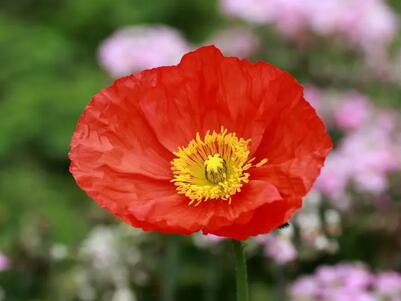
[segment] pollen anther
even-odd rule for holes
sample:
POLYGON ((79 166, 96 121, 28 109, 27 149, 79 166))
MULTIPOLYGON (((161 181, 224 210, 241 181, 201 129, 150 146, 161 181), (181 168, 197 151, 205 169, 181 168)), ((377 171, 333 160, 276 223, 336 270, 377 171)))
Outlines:
POLYGON ((203 138, 203 140, 198 132, 195 138, 185 147, 180 147, 174 153, 176 157, 172 162, 172 169, 174 177, 171 181, 175 184, 178 193, 184 195, 189 198, 189 204, 197 206, 203 201, 218 199, 226 200, 231 204, 231 198, 235 193, 240 192, 243 185, 249 181, 249 173, 245 172, 252 167, 260 167, 266 163, 268 159, 264 159, 254 166, 252 163, 255 158, 249 158, 250 151, 248 147, 250 140, 246 140, 242 138, 238 138, 235 133, 227 133, 226 129, 222 127, 220 132, 207 132, 203 138))
POLYGON ((224 181, 226 179, 227 175, 227 165, 225 160, 218 154, 214 154, 213 156, 209 155, 207 159, 204 163, 205 167, 205 176, 208 181, 212 183, 217 184, 224 181))

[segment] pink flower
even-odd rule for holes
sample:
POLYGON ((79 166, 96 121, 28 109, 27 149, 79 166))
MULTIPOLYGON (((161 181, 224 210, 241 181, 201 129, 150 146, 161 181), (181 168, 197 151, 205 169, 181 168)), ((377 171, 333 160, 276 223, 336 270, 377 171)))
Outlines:
POLYGON ((395 272, 383 272, 385 273, 380 273, 377 277, 375 283, 375 287, 377 291, 381 294, 388 296, 399 296, 401 299, 401 275, 395 272))
POLYGON ((349 102, 345 102, 336 108, 335 115, 336 122, 341 128, 354 129, 346 134, 346 135, 335 150, 329 155, 321 174, 316 183, 316 188, 323 194, 327 196, 334 201, 333 204, 340 208, 346 208, 346 189, 350 181, 359 191, 380 194, 386 190, 388 185, 388 174, 393 171, 401 169, 398 142, 395 136, 397 129, 397 120, 392 111, 384 111, 374 112, 364 97, 357 94, 352 94, 354 95, 349 102))
POLYGON ((257 36, 251 31, 245 28, 239 27, 229 28, 218 32, 209 38, 209 43, 216 45, 224 54, 229 56, 248 57, 257 49, 259 45, 259 41, 257 36))
POLYGON ((365 267, 358 264, 340 264, 336 266, 322 266, 318 268, 315 274, 318 280, 324 287, 333 289, 338 288, 344 288, 349 291, 354 290, 362 290, 367 289, 373 279, 370 273, 365 267))
POLYGON ((357 93, 350 93, 344 96, 345 98, 344 102, 337 108, 334 114, 335 121, 338 127, 344 130, 349 130, 356 129, 362 126, 366 122, 368 118, 371 114, 371 111, 367 97, 364 96, 357 93))
POLYGON ((310 25, 311 30, 323 36, 327 36, 335 34, 341 32, 343 27, 344 19, 346 14, 346 10, 350 8, 352 1, 334 0, 330 0, 322 1, 318 3, 313 1, 309 1, 309 5, 308 10, 304 13, 309 16, 310 25))
POLYGON ((380 128, 376 126, 368 126, 346 136, 341 147, 341 154, 347 158, 351 168, 353 178, 356 185, 359 190, 374 193, 382 193, 387 187, 387 175, 389 172, 399 168, 399 162, 397 152, 391 136, 380 128))
POLYGON ((10 264, 8 258, 0 252, 0 272, 3 271, 8 270, 10 266, 10 264))
POLYGON ((352 290, 345 288, 340 288, 336 289, 332 289, 322 290, 320 297, 320 299, 313 299, 313 301, 319 301, 317 300, 328 301, 377 301, 377 300, 374 295, 368 292, 364 291, 356 290, 352 290))
POLYGON ((323 194, 327 196, 333 200, 337 208, 346 209, 349 205, 348 200, 346 197, 346 189, 349 181, 352 175, 352 166, 347 158, 338 150, 333 150, 326 160, 324 168, 322 169, 319 177, 316 182, 315 187, 323 194))
POLYGON ((334 114, 335 108, 337 107, 340 100, 344 98, 343 93, 333 93, 322 90, 314 86, 310 85, 306 85, 304 91, 305 98, 308 100, 318 113, 318 115, 322 118, 327 127, 331 127, 334 123, 335 125, 334 114))
POLYGON ((265 254, 270 257, 276 262, 280 264, 284 264, 294 260, 297 256, 297 252, 293 244, 289 238, 285 237, 275 236, 271 235, 267 235, 259 238, 258 240, 263 244, 264 248, 265 254))
POLYGON ((354 42, 367 52, 377 51, 377 47, 382 48, 387 46, 394 37, 397 31, 398 27, 397 17, 396 16, 389 6, 386 5, 385 1, 379 0, 353 0, 353 7, 349 9, 347 13, 344 17, 344 26, 342 31, 349 39, 354 42), (349 30, 351 28, 354 30, 349 30))
POLYGON ((366 267, 355 263, 347 263, 334 266, 321 266, 313 275, 299 278, 289 289, 289 294, 291 297, 291 301, 358 301, 371 301, 384 300, 395 301, 401 299, 401 275, 395 272, 382 273, 375 275, 370 272, 366 267))
POLYGON ((289 38, 302 41, 303 35, 309 31, 324 36, 332 37, 334 35, 341 37, 355 46, 360 48, 367 54, 371 56, 381 52, 381 50, 387 47, 394 37, 398 28, 397 16, 383 0, 327 0, 323 1, 309 0, 220 0, 222 10, 224 14, 232 16, 239 17, 252 23, 262 23, 273 24, 285 35, 289 38))
POLYGON ((396 112, 389 109, 384 109, 380 111, 379 111, 377 115, 377 127, 381 130, 383 134, 387 135, 391 135, 394 131, 397 131, 398 115, 396 112))
POLYGON ((111 76, 116 77, 127 75, 131 73, 163 65, 172 65, 178 63, 180 59, 189 49, 189 47, 184 39, 175 29, 165 26, 132 26, 119 30, 113 34, 102 43, 99 48, 99 59, 101 64, 104 68, 111 76))
POLYGON ((304 89, 304 94, 305 98, 312 106, 319 114, 322 109, 322 95, 321 91, 317 87, 309 85, 306 85, 304 89))
POLYGON ((315 298, 317 298, 318 293, 320 289, 318 281, 313 277, 311 276, 304 276, 300 278, 290 287, 290 294, 292 298, 292 300, 315 300, 315 298))
POLYGON ((363 290, 368 288, 372 281, 372 276, 368 269, 365 266, 357 264, 339 264, 337 268, 338 273, 343 280, 344 278, 344 286, 350 289, 358 289, 363 290))
POLYGON ((307 16, 308 9, 311 5, 313 0, 296 1, 292 0, 269 0, 265 2, 271 3, 270 4, 269 10, 275 13, 273 17, 273 23, 275 23, 279 31, 290 38, 298 40, 302 40, 303 33, 307 30, 308 26, 308 14, 307 16))
POLYGON ((269 0, 221 0, 220 5, 222 12, 227 15, 232 16, 239 17, 252 23, 265 23, 271 21, 273 18, 274 11, 272 10, 272 6, 269 0))

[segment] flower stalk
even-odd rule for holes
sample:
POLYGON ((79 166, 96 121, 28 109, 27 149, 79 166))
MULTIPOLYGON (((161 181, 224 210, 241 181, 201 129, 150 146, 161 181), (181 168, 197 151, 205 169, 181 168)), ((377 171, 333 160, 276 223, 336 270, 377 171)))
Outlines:
POLYGON ((175 301, 176 285, 177 270, 179 263, 179 243, 176 237, 172 236, 165 240, 166 244, 166 248, 164 258, 164 266, 162 272, 162 281, 161 292, 163 301, 175 301))
POLYGON ((248 283, 247 276, 246 257, 245 259, 244 248, 243 243, 240 241, 232 240, 235 257, 236 273, 236 287, 237 289, 236 293, 237 297, 237 301, 249 301, 248 283))

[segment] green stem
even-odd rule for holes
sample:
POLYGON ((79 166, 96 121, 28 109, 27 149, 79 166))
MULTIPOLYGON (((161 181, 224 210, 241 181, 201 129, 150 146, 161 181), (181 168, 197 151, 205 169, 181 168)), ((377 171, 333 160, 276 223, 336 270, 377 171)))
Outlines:
POLYGON ((166 247, 164 257, 164 264, 162 272, 162 284, 161 288, 162 298, 163 301, 175 301, 176 280, 177 272, 179 257, 179 244, 177 239, 173 236, 169 236, 166 240, 166 247))
POLYGON ((237 297, 237 301, 248 301, 249 299, 248 287, 246 262, 243 245, 240 241, 238 241, 232 240, 233 244, 235 256, 236 272, 237 297))

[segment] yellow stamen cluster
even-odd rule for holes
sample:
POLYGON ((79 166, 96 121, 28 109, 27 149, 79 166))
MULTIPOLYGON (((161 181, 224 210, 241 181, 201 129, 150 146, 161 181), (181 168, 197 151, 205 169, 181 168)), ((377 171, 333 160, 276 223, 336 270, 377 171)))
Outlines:
POLYGON ((250 140, 245 140, 237 137, 235 133, 227 133, 226 129, 222 128, 220 132, 207 132, 202 140, 198 132, 195 138, 189 142, 188 147, 179 147, 175 153, 176 157, 172 162, 172 169, 174 177, 172 181, 176 186, 178 193, 184 195, 190 199, 189 204, 199 205, 202 201, 206 201, 212 199, 219 199, 231 202, 231 196, 240 191, 243 184, 249 182, 249 173, 245 172, 252 167, 258 167, 266 163, 266 158, 255 165, 251 165, 254 158, 248 159, 250 153, 248 147, 250 140))

